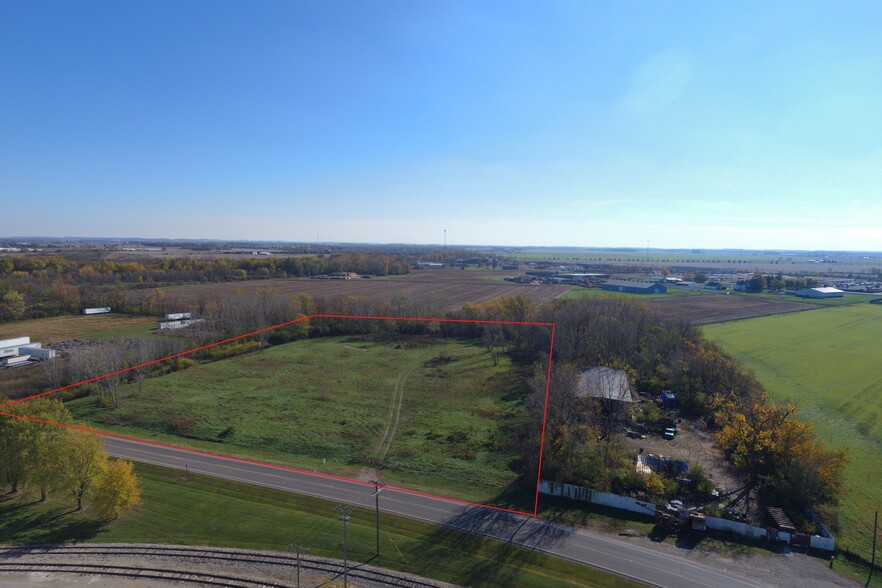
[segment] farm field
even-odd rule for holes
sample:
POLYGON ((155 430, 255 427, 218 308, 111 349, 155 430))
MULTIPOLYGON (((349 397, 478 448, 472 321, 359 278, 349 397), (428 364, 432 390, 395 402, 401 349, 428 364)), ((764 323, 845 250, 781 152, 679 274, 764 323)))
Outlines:
POLYGON ((67 403, 76 418, 95 423, 98 429, 280 463, 304 469, 362 479, 378 477, 385 483, 484 503, 501 494, 516 478, 509 465, 518 456, 510 444, 518 427, 527 419, 525 375, 531 368, 515 364, 511 358, 501 353, 497 366, 480 342, 402 338, 384 341, 353 337, 333 337, 299 341, 228 359, 202 364, 144 382, 141 394, 135 384, 124 387, 119 408, 107 407, 95 395, 67 403))
MULTIPOLYGON (((694 290, 671 288, 664 294, 652 294, 648 295, 614 292, 593 288, 573 288, 560 297, 561 299, 582 300, 599 300, 628 299, 642 301, 652 305, 664 318, 673 321, 686 321, 695 325, 699 325, 822 308, 827 301, 821 299, 820 304, 790 297, 786 301, 776 298, 757 296, 728 295, 699 289, 694 290)), ((851 298, 841 304, 854 304, 867 298, 851 298)))
POLYGON ((845 490, 840 502, 841 527, 838 538, 838 546, 856 551, 866 557, 870 556, 872 537, 872 512, 882 506, 882 487, 878 479, 882 449, 882 347, 879 337, 882 332, 882 306, 863 304, 828 308, 807 313, 788 314, 706 326, 702 329, 707 337, 721 345, 725 351, 755 373, 774 399, 798 403, 801 408, 801 418, 812 422, 818 430, 820 438, 831 447, 848 449, 848 462, 845 473, 845 490))
POLYGON ((569 299, 573 300, 588 299, 633 299, 640 300, 663 299, 697 295, 701 292, 682 289, 677 289, 669 288, 668 292, 663 294, 637 294, 602 290, 598 288, 575 287, 559 297, 562 299, 569 299))
MULTIPOLYGON (((315 300, 339 297, 354 297, 371 302, 389 302, 395 297, 403 297, 421 305, 435 305, 443 311, 455 310, 467 303, 480 303, 506 296, 524 295, 538 304, 548 302, 567 292, 570 287, 565 285, 533 285, 505 282, 501 279, 507 275, 517 275, 517 272, 470 271, 445 269, 441 270, 427 270, 406 275, 380 278, 344 280, 319 280, 303 278, 248 280, 234 282, 173 286, 164 288, 166 307, 179 309, 190 308, 204 300, 240 293, 245 296, 252 296, 261 291, 272 291, 283 294, 306 293, 315 300)), ((137 306, 137 290, 129 293, 130 303, 137 306)))
POLYGON ((703 295, 673 297, 663 296, 652 300, 653 307, 659 311, 664 318, 674 321, 684 321, 697 325, 702 325, 786 313, 790 313, 821 308, 818 304, 796 303, 778 299, 729 295, 714 293, 708 293, 703 295))
POLYGON ((62 341, 73 339, 99 339, 143 333, 155 328, 158 318, 152 317, 111 314, 98 315, 73 315, 18 321, 0 325, 0 339, 27 336, 45 346, 62 341))
POLYGON ((843 274, 851 272, 869 272, 882 266, 882 257, 878 254, 832 253, 735 251, 713 251, 692 252, 685 250, 670 250, 631 248, 622 249, 538 248, 508 249, 504 253, 525 261, 553 261, 563 263, 585 263, 598 266, 610 265, 663 266, 691 269, 717 268, 747 273, 758 271, 766 273, 805 273, 811 275, 829 272, 843 274))

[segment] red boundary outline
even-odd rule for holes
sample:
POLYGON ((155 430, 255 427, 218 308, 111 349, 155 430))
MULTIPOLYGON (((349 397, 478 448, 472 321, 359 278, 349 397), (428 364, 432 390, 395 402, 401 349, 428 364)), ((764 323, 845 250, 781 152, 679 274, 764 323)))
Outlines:
MULTIPOLYGON (((476 506, 510 513, 535 517, 538 512, 539 493, 545 437, 555 332, 555 323, 551 322, 432 318, 317 314, 313 314, 188 350, 44 392, 1 404, 0 409, 37 398, 166 361, 258 334, 315 318, 336 319, 381 320, 404 322, 433 322, 479 324, 489 324, 551 327, 551 334, 543 410, 543 417, 539 451, 534 508, 532 513, 494 506, 392 486, 383 486, 387 490, 437 499, 472 506, 476 506)), ((96 434, 108 437, 131 441, 224 459, 257 465, 372 487, 371 483, 333 475, 204 451, 136 438, 78 426, 39 419, 0 411, 0 416, 4 416, 96 434)))

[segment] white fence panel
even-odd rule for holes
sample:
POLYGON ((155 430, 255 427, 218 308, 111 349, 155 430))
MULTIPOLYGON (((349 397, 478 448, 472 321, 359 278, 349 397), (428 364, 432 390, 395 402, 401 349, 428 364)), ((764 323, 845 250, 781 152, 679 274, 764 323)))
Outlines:
POLYGON ((751 538, 760 539, 766 536, 766 529, 749 525, 738 521, 733 521, 710 516, 706 516, 706 524, 707 528, 715 530, 726 531, 745 537, 751 538))
MULTIPOLYGON (((541 479, 539 489, 540 494, 566 497, 571 499, 625 510, 651 516, 656 513, 656 504, 610 493, 601 492, 574 485, 557 483, 541 479)), ((750 525, 745 523, 706 515, 705 521, 706 527, 713 530, 729 532, 743 537, 755 539, 763 539, 767 537, 767 529, 750 525)), ((835 539, 831 537, 825 537, 813 535, 810 540, 810 546, 814 548, 831 551, 835 551, 835 539)), ((778 531, 777 536, 778 540, 790 543, 792 538, 790 533, 778 531)))
POLYGON ((645 501, 641 501, 633 498, 609 493, 594 491, 592 502, 596 504, 617 508, 648 515, 654 516, 656 511, 656 505, 645 501))
POLYGON ((610 493, 596 491, 591 489, 569 484, 563 484, 541 480, 539 493, 555 496, 561 496, 575 500, 617 508, 651 516, 655 514, 656 504, 610 493))

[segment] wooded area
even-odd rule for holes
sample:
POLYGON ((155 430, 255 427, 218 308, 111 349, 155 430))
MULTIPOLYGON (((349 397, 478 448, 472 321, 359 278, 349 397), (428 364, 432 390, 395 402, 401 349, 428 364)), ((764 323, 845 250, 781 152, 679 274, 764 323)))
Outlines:
MULTIPOLYGON (((107 518, 115 518, 127 510, 140 504, 140 489, 131 463, 109 459, 101 437, 93 433, 45 423, 59 423, 76 426, 69 412, 59 400, 40 398, 1 408, 5 412, 28 417, 24 419, 7 416, 0 416, 0 485, 7 486, 11 495, 32 488, 39 490, 41 503, 50 499, 50 493, 58 491, 64 497, 76 501, 78 511, 83 509, 85 498, 90 497, 90 508, 107 518)), ((0 397, 0 406, 5 401, 0 397)))

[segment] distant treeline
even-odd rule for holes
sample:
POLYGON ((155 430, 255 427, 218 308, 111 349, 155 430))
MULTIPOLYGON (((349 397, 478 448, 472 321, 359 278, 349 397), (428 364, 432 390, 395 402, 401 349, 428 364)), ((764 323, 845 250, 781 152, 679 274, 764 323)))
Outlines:
POLYGON ((86 261, 57 255, 43 256, 0 256, 0 322, 25 318, 35 318, 77 311, 84 307, 106 305, 122 309, 126 306, 127 290, 178 284, 311 276, 339 272, 351 272, 381 276, 407 274, 413 261, 409 256, 367 252, 353 252, 316 256, 286 257, 269 256, 223 259, 170 258, 147 258, 136 261, 86 261))

